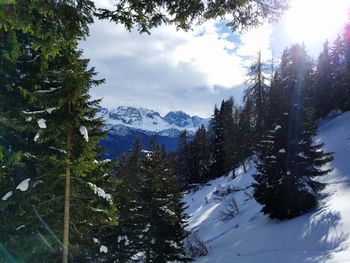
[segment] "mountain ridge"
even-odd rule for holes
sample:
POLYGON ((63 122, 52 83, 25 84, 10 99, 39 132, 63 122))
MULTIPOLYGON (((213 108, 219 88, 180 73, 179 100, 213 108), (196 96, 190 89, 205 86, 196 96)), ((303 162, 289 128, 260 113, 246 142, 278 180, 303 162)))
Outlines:
POLYGON ((183 111, 171 111, 161 117, 160 113, 150 109, 140 107, 122 106, 116 107, 118 108, 110 109, 100 107, 98 111, 98 115, 103 118, 109 130, 116 126, 120 128, 121 125, 136 130, 140 130, 154 134, 157 133, 161 133, 164 135, 166 131, 170 131, 173 135, 175 130, 181 131, 186 130, 192 134, 200 127, 202 126, 208 127, 210 118, 203 118, 195 115, 191 116, 183 111))
POLYGON ((155 135, 159 144, 165 146, 168 152, 175 151, 178 145, 178 138, 182 131, 187 130, 190 137, 194 135, 197 129, 203 126, 208 128, 209 124, 210 118, 202 118, 198 116, 191 116, 183 111, 170 111, 162 117, 160 113, 150 109, 139 107, 139 108, 128 106, 120 106, 113 109, 109 109, 101 107, 98 110, 98 117, 101 117, 105 121, 107 133, 107 138, 101 142, 101 146, 105 148, 106 152, 106 157, 110 158, 114 158, 131 149, 136 136, 142 139, 143 146, 146 150, 150 148, 150 142, 155 135))

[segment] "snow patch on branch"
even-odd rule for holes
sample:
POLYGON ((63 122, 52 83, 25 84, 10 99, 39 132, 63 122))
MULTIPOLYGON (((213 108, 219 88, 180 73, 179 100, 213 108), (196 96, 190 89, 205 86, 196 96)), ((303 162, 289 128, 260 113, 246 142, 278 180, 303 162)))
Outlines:
POLYGON ((100 248, 100 253, 108 253, 108 248, 106 246, 102 245, 100 248))
POLYGON ((275 130, 276 131, 282 128, 280 125, 276 125, 275 130))
POLYGON ((55 107, 51 107, 53 108, 48 108, 43 110, 33 111, 22 111, 23 114, 27 115, 31 115, 42 114, 46 112, 50 114, 55 110, 57 110, 57 108, 55 107))
POLYGON ((172 211, 166 206, 164 206, 160 207, 161 210, 170 215, 174 215, 176 214, 172 211))
POLYGON ((47 128, 46 121, 45 119, 40 119, 37 121, 39 128, 44 129, 46 129, 47 128))
POLYGON ((79 130, 82 136, 83 136, 87 143, 89 140, 88 131, 86 127, 85 126, 81 126, 79 130))
POLYGON ((18 227, 17 226, 16 231, 17 231, 23 228, 25 228, 25 225, 22 225, 18 227))
POLYGON ((58 88, 51 88, 47 90, 37 90, 36 93, 48 93, 61 89, 60 87, 58 88))
POLYGON ((37 142, 40 137, 40 132, 38 132, 35 136, 33 140, 35 141, 33 142, 37 142))
POLYGON ((104 199, 109 202, 113 201, 112 200, 111 195, 106 193, 104 190, 98 187, 94 184, 90 182, 88 182, 88 184, 90 187, 94 192, 96 194, 100 197, 104 199))
POLYGON ((11 191, 9 191, 9 192, 5 194, 2 198, 3 202, 4 201, 8 200, 12 195, 14 193, 11 191))
POLYGON ((29 186, 29 181, 32 179, 28 178, 24 180, 15 188, 22 191, 27 191, 29 186))

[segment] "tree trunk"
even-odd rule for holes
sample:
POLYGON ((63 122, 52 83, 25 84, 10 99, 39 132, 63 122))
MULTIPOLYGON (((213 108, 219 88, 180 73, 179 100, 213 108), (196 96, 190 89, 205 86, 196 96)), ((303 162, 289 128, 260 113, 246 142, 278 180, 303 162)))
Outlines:
POLYGON ((247 173, 246 166, 244 161, 242 161, 242 165, 243 167, 244 173, 247 173))
MULTIPOLYGON (((70 212, 70 183, 71 185, 70 179, 71 181, 70 174, 70 163, 72 148, 72 128, 70 124, 70 122, 67 126, 67 157, 66 161, 65 182, 65 187, 64 208, 64 219, 63 240, 63 249, 62 262, 64 263, 68 263, 69 249, 69 234, 70 212)), ((68 116, 70 116, 71 110, 71 104, 69 100, 68 102, 68 116)))

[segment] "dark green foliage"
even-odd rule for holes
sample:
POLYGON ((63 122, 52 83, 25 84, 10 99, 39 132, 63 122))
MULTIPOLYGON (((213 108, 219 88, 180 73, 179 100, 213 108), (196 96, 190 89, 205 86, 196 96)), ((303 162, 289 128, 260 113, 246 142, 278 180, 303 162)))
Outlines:
POLYGON ((259 203, 263 205, 262 211, 272 218, 283 219, 292 218, 315 208, 318 203, 319 191, 323 189, 324 185, 315 181, 315 177, 328 174, 330 170, 323 170, 323 166, 332 160, 331 154, 322 152, 322 144, 314 144, 312 138, 316 135, 317 128, 314 118, 314 113, 310 99, 312 79, 312 65, 303 46, 295 45, 289 49, 285 50, 272 92, 275 100, 273 106, 276 106, 274 116, 275 124, 261 142, 258 156, 259 160, 255 177, 254 196, 259 203))
POLYGON ((181 200, 182 197, 177 184, 176 176, 166 158, 166 154, 163 147, 161 151, 154 140, 151 152, 142 152, 140 141, 136 141, 133 151, 125 156, 120 162, 116 175, 120 183, 114 194, 119 213, 119 220, 120 224, 116 227, 114 232, 105 233, 107 234, 110 246, 116 246, 118 251, 112 259, 118 262, 128 262, 131 260, 138 262, 166 262, 171 261, 184 262, 188 262, 189 260, 184 253, 183 241, 188 235, 184 229, 186 218, 183 213, 183 204, 181 200))
POLYGON ((344 53, 345 51, 344 57, 344 61, 345 67, 344 71, 345 75, 345 85, 343 86, 345 95, 345 99, 344 108, 343 110, 350 110, 350 23, 348 24, 347 24, 344 30, 343 36, 344 42, 344 53))
POLYGON ((332 68, 330 50, 328 40, 324 44, 323 51, 320 55, 318 60, 316 76, 315 83, 315 102, 314 100, 315 105, 316 113, 318 117, 324 117, 328 115, 335 106, 334 104, 335 96, 334 91, 332 88, 333 79, 332 74, 332 68))
POLYGON ((191 187, 197 184, 208 182, 210 163, 210 150, 211 144, 206 130, 203 126, 198 129, 192 140, 188 140, 186 131, 182 132, 179 139, 179 148, 176 153, 175 162, 174 166, 175 166, 177 177, 180 182, 182 188, 186 188, 191 187))
POLYGON ((184 254, 183 240, 187 237, 187 233, 184 229, 185 225, 185 218, 183 214, 183 204, 181 200, 181 194, 176 183, 176 178, 167 161, 165 155, 160 152, 156 142, 153 142, 151 153, 143 160, 141 168, 143 175, 143 184, 145 188, 143 191, 143 199, 145 203, 144 207, 146 212, 146 221, 149 228, 145 235, 144 246, 145 258, 145 262, 155 262, 164 263, 170 261, 186 262, 190 260, 184 254))
MULTIPOLYGON (((250 134, 251 138, 249 139, 254 141, 253 144, 258 143, 262 138, 267 129, 267 111, 269 102, 268 97, 269 91, 268 80, 266 76, 267 72, 267 66, 262 60, 261 56, 261 52, 259 52, 257 60, 250 66, 248 74, 249 79, 248 82, 249 86, 245 91, 244 97, 245 107, 245 114, 248 114, 252 120, 251 128, 253 133, 250 134)), ((242 116, 243 118, 246 116, 242 116)))
POLYGON ((38 61, 31 62, 22 49, 24 62, 33 64, 33 66, 24 79, 19 75, 13 75, 14 81, 23 82, 23 89, 16 85, 13 89, 1 90, 0 96, 5 99, 1 103, 4 125, 1 130, 1 144, 4 148, 6 164, 6 177, 1 182, 1 195, 13 190, 13 196, 1 204, 1 242, 7 251, 19 260, 28 260, 32 262, 41 262, 43 257, 55 262, 61 261, 63 218, 64 173, 69 166, 72 178, 71 198, 70 239, 71 262, 84 262, 98 255, 99 248, 92 241, 92 237, 99 237, 98 229, 112 226, 116 223, 113 204, 105 198, 98 197, 98 192, 109 185, 109 179, 103 177, 106 164, 98 161, 98 154, 101 150, 97 145, 103 133, 101 120, 95 118, 98 102, 90 100, 88 93, 91 86, 102 83, 93 79, 95 72, 87 67, 88 61, 80 58, 81 53, 71 49, 61 51, 60 55, 46 61, 45 70, 41 70, 39 56, 38 61), (16 190, 16 186, 25 179, 30 179, 28 191, 23 192, 16 190), (89 134, 88 142, 83 137, 79 129, 84 126, 89 134), (71 147, 67 143, 67 137, 71 130, 71 147), (18 106, 10 105, 11 101, 16 101, 18 106), (71 153, 69 158, 67 152, 71 153))
POLYGON ((241 161, 238 150, 238 137, 239 133, 238 120, 238 110, 234 103, 232 97, 226 101, 223 101, 219 110, 215 107, 214 115, 210 127, 210 133, 212 144, 212 161, 210 169, 210 178, 216 178, 233 170, 238 166, 239 161, 241 161))
POLYGON ((149 33, 151 29, 162 24, 173 24, 179 29, 189 30, 195 23, 199 23, 209 19, 224 19, 228 13, 232 18, 227 22, 227 26, 234 30, 241 29, 245 29, 259 25, 265 19, 272 21, 276 20, 286 8, 286 2, 282 0, 271 0, 268 5, 263 1, 253 1, 249 0, 233 1, 213 1, 211 0, 206 3, 200 0, 182 1, 166 1, 162 0, 152 1, 137 1, 124 0, 116 2, 113 10, 103 9, 98 12, 98 17, 111 20, 124 25, 129 30, 135 27, 142 33, 147 32, 149 33))
POLYGON ((188 133, 185 129, 180 135, 179 138, 178 149, 175 155, 174 160, 174 166, 176 171, 176 175, 181 186, 183 188, 187 187, 190 181, 190 166, 189 162, 190 158, 190 141, 188 137, 188 133))

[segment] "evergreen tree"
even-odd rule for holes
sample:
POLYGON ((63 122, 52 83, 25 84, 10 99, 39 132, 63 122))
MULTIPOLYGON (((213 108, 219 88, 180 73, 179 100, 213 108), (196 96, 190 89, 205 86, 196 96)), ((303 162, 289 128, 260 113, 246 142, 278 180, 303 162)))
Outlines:
POLYGON ((223 100, 219 111, 215 106, 214 115, 211 122, 210 129, 210 134, 212 142, 212 158, 210 170, 210 177, 214 178, 218 177, 235 169, 239 162, 240 158, 237 153, 238 148, 237 143, 238 142, 237 137, 239 133, 238 120, 238 111, 236 106, 234 104, 232 97, 225 101, 223 100))
POLYGON ((342 37, 338 36, 336 40, 335 40, 331 49, 330 56, 331 61, 332 81, 332 89, 334 96, 333 103, 334 109, 338 109, 343 110, 345 106, 347 97, 346 90, 345 85, 346 87, 345 54, 344 41, 342 37))
POLYGON ((236 143, 237 146, 236 155, 239 163, 241 163, 245 172, 246 172, 246 167, 245 162, 254 152, 255 147, 256 149, 255 142, 252 138, 254 138, 255 130, 254 132, 253 113, 253 109, 251 101, 248 98, 238 112, 238 134, 236 138, 237 142, 236 143))
POLYGON ((314 95, 315 101, 315 105, 316 113, 317 117, 325 117, 333 108, 334 110, 335 105, 333 105, 334 101, 334 92, 332 89, 332 83, 333 81, 332 76, 331 59, 329 45, 327 40, 323 47, 323 51, 320 55, 318 61, 316 75, 314 95))
POLYGON ((194 138, 192 142, 191 141, 192 148, 191 150, 195 165, 193 165, 192 171, 197 175, 192 177, 193 179, 193 183, 204 183, 208 181, 210 164, 210 141, 205 127, 201 126, 197 131, 194 138))
POLYGON ((254 121, 254 133, 252 138, 255 142, 259 142, 266 130, 267 120, 266 116, 268 104, 268 97, 269 87, 267 83, 268 80, 266 76, 264 75, 267 70, 267 66, 262 62, 261 52, 259 52, 257 60, 250 66, 248 74, 249 80, 248 79, 249 87, 245 90, 244 99, 244 103, 249 103, 251 109, 252 117, 254 121))
MULTIPOLYGON (((15 127, 17 142, 14 140, 9 149, 20 143, 19 138, 24 141, 25 145, 19 146, 17 154, 22 152, 21 147, 27 151, 20 160, 25 161, 24 166, 18 168, 20 173, 15 173, 14 167, 4 183, 5 187, 0 188, 8 191, 12 189, 15 193, 3 205, 2 237, 1 243, 5 244, 8 251, 20 260, 25 259, 34 262, 41 262, 43 257, 49 258, 54 262, 62 261, 61 252, 63 246, 67 249, 63 257, 68 261, 68 247, 71 252, 70 258, 72 262, 84 262, 98 256, 98 248, 93 242, 93 238, 99 238, 97 228, 104 226, 113 226, 115 222, 114 210, 110 196, 103 189, 108 183, 108 179, 103 177, 105 163, 96 161, 101 150, 96 146, 103 134, 101 120, 95 118, 98 101, 90 101, 88 91, 92 85, 97 85, 101 82, 93 79, 95 74, 93 70, 87 68, 88 61, 80 59, 81 53, 74 50, 62 50, 59 56, 47 62, 47 69, 42 73, 41 78, 24 99, 31 98, 25 105, 26 109, 21 112, 17 113, 19 126, 15 127), (15 231, 21 226, 21 231, 15 231), (73 212, 69 213, 68 207, 73 212), (31 168, 27 170, 22 167, 31 168), (16 186, 19 190, 15 191, 16 186)), ((11 102, 11 94, 5 94, 11 102)), ((9 132, 4 130, 5 135, 9 132)))
POLYGON ((223 147, 223 142, 224 138, 223 131, 223 127, 220 118, 220 113, 219 109, 215 106, 214 113, 210 123, 210 135, 212 143, 211 155, 210 178, 211 179, 215 178, 224 174, 223 164, 224 160, 224 154, 222 149, 223 147))
POLYGON ((227 13, 233 19, 226 24, 233 30, 242 30, 259 25, 265 20, 272 21, 276 20, 287 7, 285 0, 276 0, 270 1, 268 5, 263 1, 254 1, 250 0, 236 1, 232 3, 224 1, 209 1, 207 4, 200 0, 192 0, 184 2, 170 2, 165 0, 141 2, 137 2, 126 0, 124 1, 116 1, 114 8, 112 10, 108 9, 99 10, 97 15, 101 18, 111 20, 118 24, 122 24, 129 30, 135 27, 141 32, 150 32, 151 29, 162 24, 173 24, 178 28, 188 30, 191 28, 194 22, 203 21, 210 19, 222 19, 227 13))
POLYGON ((145 218, 144 200, 142 198, 144 189, 144 185, 142 185, 141 163, 146 154, 142 152, 142 147, 140 138, 136 138, 132 152, 124 155, 119 161, 117 166, 112 171, 115 176, 117 183, 112 191, 113 199, 118 211, 118 225, 113 229, 105 229, 103 236, 103 241, 113 251, 110 256, 107 262, 122 262, 141 261, 141 257, 137 254, 144 250, 144 235, 148 228, 145 218))
POLYGON ((188 186, 189 182, 189 157, 190 159, 189 142, 188 133, 185 129, 179 136, 178 149, 176 153, 175 161, 175 165, 176 173, 178 180, 182 188, 186 188, 188 186))
POLYGON ((142 152, 139 140, 136 140, 133 151, 124 156, 120 161, 117 170, 116 177, 119 181, 113 196, 118 208, 118 215, 119 223, 113 231, 107 230, 104 241, 112 247, 115 252, 108 262, 167 262, 171 261, 186 262, 190 260, 184 255, 183 241, 188 235, 184 229, 186 218, 183 213, 183 204, 181 200, 182 196, 178 186, 175 174, 166 158, 166 154, 164 146, 161 151, 154 140, 152 144, 152 151, 148 152, 142 152))
POLYGON ((316 176, 326 175, 329 171, 322 168, 324 164, 332 160, 331 154, 322 152, 322 144, 314 144, 312 139, 318 129, 315 123, 310 94, 312 75, 312 64, 305 51, 303 46, 295 45, 284 52, 275 85, 279 92, 274 93, 279 95, 277 109, 281 111, 275 113, 275 125, 268 133, 260 145, 258 171, 255 177, 254 196, 259 203, 263 205, 262 211, 272 218, 285 219, 300 215, 314 208, 318 202, 318 192, 325 186, 314 180, 316 176))
POLYGON ((144 247, 144 262, 152 262, 163 263, 171 261, 184 262, 189 261, 184 252, 183 241, 188 235, 184 229, 185 225, 185 217, 183 213, 183 204, 181 200, 181 194, 177 186, 176 177, 164 155, 160 152, 155 140, 152 144, 152 152, 144 158, 141 167, 143 191, 142 199, 145 201, 143 207, 148 228, 145 230, 143 243, 144 247))
POLYGON ((345 66, 344 70, 345 76, 345 83, 344 87, 345 91, 344 92, 345 94, 344 111, 349 110, 350 110, 350 23, 348 23, 345 27, 343 35, 344 43, 344 54, 345 52, 344 58, 344 62, 345 66))

